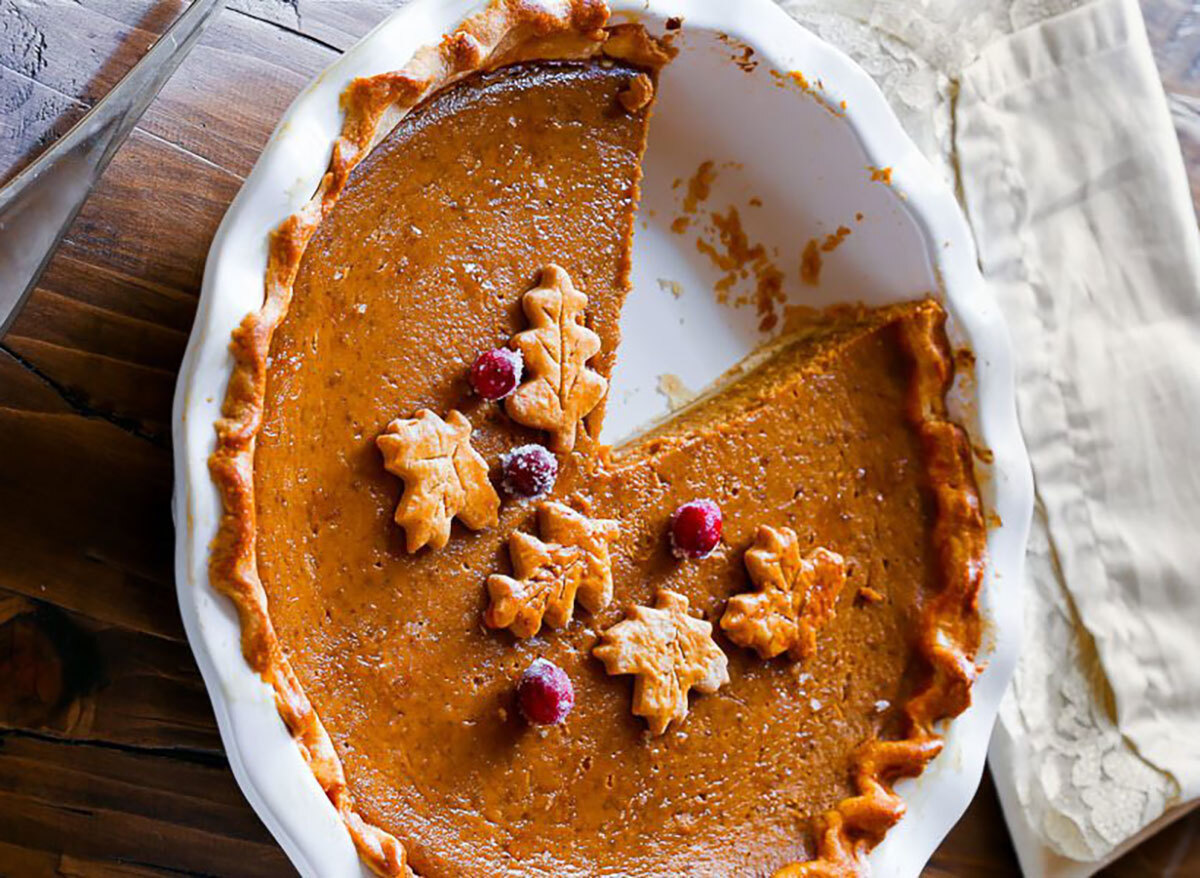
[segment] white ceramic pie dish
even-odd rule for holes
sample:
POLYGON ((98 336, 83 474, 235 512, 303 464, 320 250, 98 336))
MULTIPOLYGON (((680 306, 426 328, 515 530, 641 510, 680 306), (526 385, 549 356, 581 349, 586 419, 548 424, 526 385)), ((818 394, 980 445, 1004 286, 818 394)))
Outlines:
MULTIPOLYGON (((677 235, 668 228, 680 211, 680 190, 671 185, 711 159, 718 171, 707 207, 737 206, 750 239, 763 243, 785 271, 789 301, 812 305, 858 300, 875 306, 934 292, 948 306, 952 342, 975 353, 974 378, 957 386, 952 406, 977 445, 991 450, 991 463, 976 465, 985 507, 1001 523, 989 533, 989 564, 982 601, 988 629, 971 708, 947 726, 946 749, 919 778, 899 784, 909 812, 870 857, 876 876, 915 876, 968 804, 978 784, 998 703, 1010 677, 1019 640, 1022 561, 1032 502, 1032 481, 1015 414, 1011 348, 999 311, 979 274, 971 235, 953 197, 902 130, 878 89, 855 63, 796 24, 769 0, 609 0, 616 19, 633 17, 660 33, 668 16, 683 17, 679 56, 663 74, 650 138, 634 250, 634 288, 622 319, 623 337, 604 436, 613 443, 668 411, 657 384, 664 373, 698 390, 763 341, 754 309, 718 304, 711 290, 720 273, 695 247, 695 235, 677 235), (797 265, 804 243, 841 225, 852 228, 849 238, 826 258, 819 286, 803 285, 797 265), (782 74, 797 70, 820 89, 806 90, 782 74), (872 178, 871 168, 891 168, 891 185, 872 178), (752 63, 737 64, 748 45, 752 63)), ((268 233, 312 196, 341 126, 339 95, 350 79, 400 68, 419 46, 432 42, 485 4, 484 0, 416 0, 390 17, 318 77, 289 108, 217 232, 210 252, 197 316, 179 378, 174 406, 176 558, 177 589, 185 627, 211 697, 231 766, 246 797, 302 874, 328 878, 364 874, 352 842, 276 712, 272 691, 243 661, 237 614, 207 581, 208 548, 216 531, 221 506, 206 465, 233 360, 227 350, 230 333, 243 316, 261 305, 268 233)))

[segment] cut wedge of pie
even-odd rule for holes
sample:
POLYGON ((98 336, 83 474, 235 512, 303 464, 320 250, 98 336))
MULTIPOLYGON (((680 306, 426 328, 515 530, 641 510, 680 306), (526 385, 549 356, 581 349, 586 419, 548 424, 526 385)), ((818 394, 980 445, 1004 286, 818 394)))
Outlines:
POLYGON ((211 579, 239 608, 246 660, 275 688, 280 713, 369 865, 380 873, 434 876, 555 875, 854 875, 904 808, 891 782, 920 772, 941 747, 933 725, 967 707, 981 625, 976 607, 986 537, 964 431, 948 421, 944 402, 953 367, 936 302, 830 312, 760 356, 757 365, 651 432, 613 451, 598 442, 628 279, 640 167, 657 77, 672 49, 634 24, 609 26, 603 3, 576 0, 560 16, 517 2, 496 3, 400 71, 354 82, 345 94, 346 124, 319 192, 273 236, 263 310, 247 317, 233 337, 235 365, 211 467, 226 509, 211 556, 211 579), (563 723, 537 728, 517 710, 516 683, 538 657, 558 665, 573 684, 575 706, 563 723), (705 557, 678 558, 670 536, 677 507, 700 498, 719 507, 724 533, 705 557), (478 354, 500 347, 520 354, 513 393, 497 403, 472 392, 469 376, 478 354), (515 497, 500 467, 530 444, 552 453, 545 497, 515 497))

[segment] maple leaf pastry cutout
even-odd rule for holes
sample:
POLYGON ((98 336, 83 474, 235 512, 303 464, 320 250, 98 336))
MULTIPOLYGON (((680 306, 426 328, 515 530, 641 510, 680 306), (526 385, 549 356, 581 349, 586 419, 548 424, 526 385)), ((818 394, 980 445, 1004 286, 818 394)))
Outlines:
POLYGON ((561 267, 552 264, 542 268, 539 285, 524 294, 522 305, 531 328, 512 336, 510 346, 523 354, 526 379, 505 401, 506 412, 517 422, 549 433, 549 447, 558 454, 573 451, 580 422, 601 402, 607 392, 608 381, 586 364, 602 348, 599 336, 582 323, 589 297, 576 289, 569 276, 561 267))
POLYGON ((404 489, 393 520, 405 530, 407 551, 412 553, 429 544, 437 550, 445 546, 449 538, 452 520, 456 517, 467 527, 476 530, 497 524, 500 499, 489 479, 486 461, 471 445, 471 423, 460 412, 451 409, 445 420, 430 410, 421 409, 414 418, 393 420, 376 440, 387 471, 403 479, 404 489))
POLYGON ((484 623, 490 628, 507 628, 517 637, 526 638, 535 635, 544 623, 554 628, 563 628, 571 621, 576 600, 592 613, 599 612, 611 602, 613 587, 611 568, 610 545, 619 534, 617 522, 603 519, 591 519, 560 503, 548 502, 538 506, 539 538, 516 530, 510 537, 509 549, 514 576, 492 574, 487 581, 490 604, 484 615, 484 623))
POLYGON ((680 721, 687 715, 689 689, 711 694, 729 681, 727 657, 712 638, 712 624, 688 614, 688 598, 678 593, 663 589, 656 594, 656 607, 636 606, 628 610, 626 619, 605 630, 592 653, 603 662, 609 675, 636 674, 633 713, 645 718, 653 735, 661 735, 672 721, 680 721))
POLYGON ((745 552, 744 563, 758 591, 732 596, 720 621, 721 628, 734 643, 757 651, 761 658, 770 659, 786 651, 793 660, 806 659, 816 651, 816 631, 834 616, 836 599, 846 581, 845 565, 841 555, 819 546, 802 558, 797 534, 790 528, 776 529, 765 525, 758 528, 753 545, 745 552))

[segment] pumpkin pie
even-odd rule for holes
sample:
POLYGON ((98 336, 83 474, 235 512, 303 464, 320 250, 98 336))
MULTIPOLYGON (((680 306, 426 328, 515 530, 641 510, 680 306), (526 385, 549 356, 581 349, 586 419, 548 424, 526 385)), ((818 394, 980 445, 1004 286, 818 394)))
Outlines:
POLYGON ((233 333, 234 368, 210 466, 225 508, 211 556, 211 579, 238 607, 245 660, 273 686, 280 714, 369 866, 385 875, 854 875, 905 807, 892 782, 919 773, 941 748, 934 725, 967 707, 981 625, 976 605, 986 538, 965 433, 948 419, 944 398, 954 373, 940 305, 930 299, 876 310, 845 308, 817 316, 666 423, 613 450, 599 440, 626 292, 642 155, 659 72, 673 55, 669 42, 634 24, 612 24, 599 0, 572 0, 559 14, 518 2, 497 2, 396 72, 353 81, 344 95, 345 125, 316 196, 272 235, 264 304, 233 333), (517 693, 535 662, 541 679, 571 691, 553 723, 538 726, 517 693))

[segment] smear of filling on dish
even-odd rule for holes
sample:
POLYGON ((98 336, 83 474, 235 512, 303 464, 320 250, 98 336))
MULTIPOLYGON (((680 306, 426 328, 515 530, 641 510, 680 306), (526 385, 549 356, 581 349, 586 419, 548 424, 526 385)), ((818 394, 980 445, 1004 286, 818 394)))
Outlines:
MULTIPOLYGON (((677 234, 682 234, 688 230, 692 218, 697 212, 700 204, 709 198, 712 185, 716 178, 715 164, 710 159, 701 163, 694 174, 687 181, 687 187, 682 206, 682 214, 671 223, 671 230, 677 234)), ((672 185, 672 189, 679 189, 684 183, 683 178, 676 178, 672 185)))
POLYGON ((835 116, 844 116, 847 109, 847 103, 844 99, 836 102, 825 93, 823 81, 818 78, 815 82, 811 81, 799 70, 781 71, 773 69, 769 71, 774 80, 777 87, 782 88, 795 87, 816 100, 820 106, 835 116))
POLYGON ((758 61, 754 59, 755 52, 752 47, 726 33, 717 33, 717 39, 732 50, 731 59, 744 73, 752 73, 758 66, 758 61))
MULTIPOLYGON (((823 266, 823 253, 832 253, 851 235, 851 229, 844 225, 838 227, 836 231, 821 238, 815 237, 809 240, 805 246, 801 257, 800 272, 801 280, 806 284, 812 286, 818 285, 820 281, 820 276, 823 266)), ((857 214, 860 219, 862 214, 857 214)))
MULTIPOLYGON (((781 314, 788 304, 784 288, 785 274, 777 265, 778 250, 751 239, 744 226, 741 213, 735 205, 729 205, 723 210, 704 210, 718 176, 717 164, 712 160, 704 160, 687 180, 676 178, 672 189, 684 191, 679 214, 670 225, 673 232, 683 234, 693 227, 699 231, 694 246, 722 273, 713 286, 718 303, 735 307, 754 306, 758 317, 758 329, 762 332, 772 332, 780 327, 781 314)), ((802 284, 818 286, 823 265, 823 255, 834 252, 853 233, 850 227, 840 224, 834 232, 808 240, 801 252, 799 274, 802 284)), ((747 202, 750 208, 761 208, 763 204, 761 197, 753 196, 747 202)), ((854 217, 859 223, 864 218, 861 212, 854 217)), ((721 166, 737 167, 733 162, 721 166)))
MULTIPOLYGON (((722 274, 713 286, 719 303, 737 307, 755 305, 758 314, 760 331, 769 332, 777 326, 779 318, 777 310, 786 300, 782 287, 785 277, 764 245, 751 240, 745 230, 737 206, 730 205, 723 211, 702 211, 701 206, 710 198, 717 175, 717 164, 706 159, 686 182, 686 191, 681 204, 681 214, 670 224, 673 232, 683 234, 695 225, 700 229, 694 245, 722 274), (752 280, 752 286, 740 283, 752 280)), ((754 196, 748 203, 754 207, 761 207, 762 200, 754 196)), ((678 190, 684 187, 684 179, 674 180, 673 188, 678 190)), ((739 164, 730 162, 721 166, 727 168, 739 168, 739 164)))

